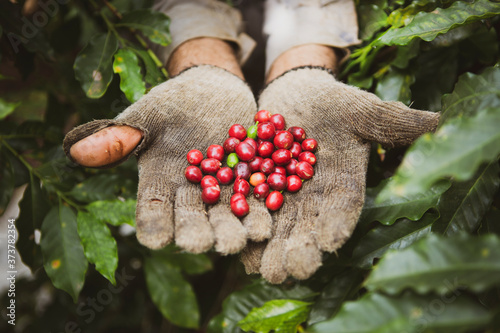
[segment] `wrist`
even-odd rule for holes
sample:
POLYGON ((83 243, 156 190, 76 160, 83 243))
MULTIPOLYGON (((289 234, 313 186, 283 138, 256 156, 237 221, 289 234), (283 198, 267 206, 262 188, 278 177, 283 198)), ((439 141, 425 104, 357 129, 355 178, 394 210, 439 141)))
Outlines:
POLYGON ((211 65, 222 68, 234 74, 244 80, 243 74, 239 65, 234 49, 229 43, 217 38, 205 37, 201 37, 188 40, 177 47, 170 57, 167 63, 167 69, 172 77, 186 69, 198 65, 211 65))
POLYGON ((338 66, 340 59, 333 48, 328 46, 316 44, 306 44, 289 49, 283 53, 272 63, 266 78, 266 83, 268 83, 277 77, 294 68, 308 66, 325 68, 335 72, 338 66))

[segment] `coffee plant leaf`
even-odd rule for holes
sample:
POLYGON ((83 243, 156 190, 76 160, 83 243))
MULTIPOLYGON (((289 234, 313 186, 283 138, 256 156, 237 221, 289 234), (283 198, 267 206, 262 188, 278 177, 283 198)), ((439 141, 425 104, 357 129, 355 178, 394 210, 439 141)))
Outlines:
POLYGON ((138 58, 133 51, 126 49, 120 49, 114 54, 113 71, 120 76, 120 88, 130 102, 134 102, 144 95, 146 88, 142 76, 138 58))
POLYGON ((170 22, 170 18, 162 13, 147 9, 140 9, 132 11, 123 14, 123 19, 116 24, 116 26, 121 26, 131 28, 141 32, 153 42, 165 46, 170 44, 171 40, 169 28, 170 22))

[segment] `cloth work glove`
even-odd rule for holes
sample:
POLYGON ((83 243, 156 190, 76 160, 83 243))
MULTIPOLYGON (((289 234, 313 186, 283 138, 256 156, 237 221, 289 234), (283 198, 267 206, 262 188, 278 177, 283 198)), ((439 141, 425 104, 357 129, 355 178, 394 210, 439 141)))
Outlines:
POLYGON ((268 243, 250 243, 241 254, 247 273, 259 273, 271 283, 281 283, 290 275, 298 279, 308 279, 321 265, 322 251, 333 252, 340 248, 352 234, 362 209, 365 193, 365 182, 371 142, 377 142, 389 147, 409 144, 423 133, 435 130, 440 114, 411 109, 399 102, 384 102, 375 95, 338 82, 330 72, 321 68, 299 68, 287 72, 270 83, 264 90, 259 99, 259 108, 284 115, 288 126, 299 126, 305 129, 307 136, 318 141, 317 161, 313 178, 303 183, 303 188, 297 193, 284 193, 285 202, 281 209, 273 214, 272 236, 268 243))
MULTIPOLYGON (((98 120, 79 126, 67 134, 64 141, 64 149, 69 158, 71 146, 80 140, 106 127, 113 125, 128 125, 143 131, 144 138, 131 154, 138 155, 139 180, 136 215, 137 237, 140 243, 152 249, 162 248, 174 239, 178 246, 190 252, 197 253, 207 251, 215 244, 215 249, 222 254, 236 253, 246 245, 247 233, 241 222, 232 213, 229 206, 230 190, 221 191, 220 204, 206 208, 201 199, 201 190, 199 184, 190 184, 183 175, 188 164, 185 156, 190 149, 198 149, 205 153, 210 144, 221 144, 227 136, 227 128, 243 119, 252 119, 256 111, 256 102, 248 85, 238 77, 218 67, 206 65, 200 65, 186 70, 177 76, 159 85, 112 120, 98 120)), ((245 219, 253 239, 260 240, 270 236, 271 220, 266 214, 265 208, 256 207, 245 219), (256 225, 260 230, 252 230, 252 225, 256 225)), ((120 163, 130 156, 126 156, 120 163)))

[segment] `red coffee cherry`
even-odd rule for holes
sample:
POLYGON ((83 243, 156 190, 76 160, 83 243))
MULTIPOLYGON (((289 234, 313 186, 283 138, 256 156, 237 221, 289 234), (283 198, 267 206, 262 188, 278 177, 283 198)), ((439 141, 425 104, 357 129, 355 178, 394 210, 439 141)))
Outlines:
POLYGON ((203 177, 200 183, 202 189, 209 187, 217 186, 219 185, 218 181, 215 177, 210 175, 207 175, 203 177))
POLYGON ((294 159, 298 159, 298 157, 302 151, 301 144, 297 142, 293 142, 290 149, 289 149, 292 154, 292 156, 294 159))
POLYGON ((308 151, 312 152, 316 151, 318 143, 317 142, 315 139, 309 138, 310 139, 305 139, 302 143, 302 150, 304 151, 308 151))
POLYGON ((265 110, 261 110, 257 112, 254 117, 254 121, 261 123, 268 122, 271 116, 271 114, 269 111, 265 110))
POLYGON ((234 137, 229 137, 228 140, 227 138, 223 144, 223 147, 226 154, 234 153, 236 147, 240 142, 240 140, 234 137))
POLYGON ((193 183, 200 183, 201 180, 203 176, 201 171, 198 167, 191 165, 192 166, 188 166, 185 171, 185 176, 187 180, 193 183))
POLYGON ((246 142, 242 142, 236 147, 235 151, 239 159, 243 161, 248 161, 252 160, 255 156, 255 150, 252 145, 246 142))
POLYGON ((286 189, 287 185, 287 180, 286 176, 278 173, 273 173, 268 176, 267 181, 271 189, 279 191, 286 189))
POLYGON ((251 173, 259 171, 260 169, 261 164, 263 160, 263 158, 259 156, 257 156, 247 164, 249 164, 250 171, 253 172, 251 173))
POLYGON ((289 192, 296 192, 300 190, 302 186, 302 182, 301 178, 296 175, 291 175, 287 177, 287 185, 286 190, 289 192))
POLYGON ((262 183, 266 182, 266 176, 264 173, 260 172, 256 172, 251 175, 249 181, 250 184, 255 187, 256 186, 262 183))
POLYGON ((231 209, 234 215, 240 218, 243 217, 249 213, 249 206, 245 197, 240 193, 236 193, 231 197, 230 204, 231 209))
POLYGON ((298 143, 302 142, 306 137, 306 134, 304 129, 300 127, 294 126, 292 128, 291 126, 288 130, 293 136, 295 141, 300 142, 298 143))
POLYGON ((238 200, 245 199, 247 198, 242 194, 240 193, 236 193, 232 195, 230 199, 230 204, 231 204, 236 201, 238 200))
POLYGON ((216 177, 220 184, 226 185, 227 184, 231 183, 231 180, 232 182, 234 176, 233 171, 231 168, 227 167, 223 167, 217 172, 216 177))
POLYGON ((260 199, 266 199, 270 192, 270 188, 268 184, 266 183, 261 183, 254 187, 253 194, 255 198, 260 199))
POLYGON ((273 141, 274 144, 277 149, 289 149, 294 141, 294 139, 291 133, 287 131, 277 131, 273 141))
POLYGON ((275 211, 279 209, 282 205, 284 200, 283 195, 278 191, 273 191, 267 196, 266 201, 266 205, 269 210, 275 211))
POLYGON ((257 135, 259 139, 266 140, 271 140, 275 135, 276 130, 273 124, 269 122, 265 122, 267 123, 259 123, 257 131, 257 135))
POLYGON ((234 194, 235 193, 240 193, 247 197, 250 191, 250 184, 246 180, 239 177, 235 180, 233 187, 234 194))
POLYGON ((238 124, 235 124, 231 126, 228 132, 228 133, 230 137, 234 137, 240 140, 240 141, 244 140, 247 134, 246 130, 242 125, 238 124))
POLYGON ((245 142, 251 145, 254 149, 255 150, 257 150, 258 146, 256 141, 254 139, 250 138, 246 138, 243 142, 245 142))
POLYGON ((257 151, 259 155, 260 156, 264 158, 270 157, 274 151, 274 147, 272 143, 267 141, 263 141, 259 146, 257 151))
POLYGON ((277 173, 281 174, 285 176, 287 175, 287 171, 286 171, 285 167, 280 166, 276 166, 274 172, 277 173))
POLYGON ((272 155, 272 159, 275 163, 276 165, 281 166, 287 165, 291 160, 292 158, 292 154, 289 150, 283 149, 277 149, 272 155))
POLYGON ((303 161, 307 162, 312 166, 316 164, 316 158, 315 154, 309 151, 304 151, 306 152, 302 152, 299 156, 299 161, 303 161))
POLYGON ((285 120, 283 116, 279 114, 275 114, 270 117, 269 122, 272 123, 277 131, 279 130, 283 130, 285 127, 285 120))
POLYGON ((216 174, 217 172, 220 168, 222 164, 219 160, 213 158, 210 158, 202 160, 201 165, 201 171, 205 174, 216 174))
POLYGON ((213 204, 217 202, 219 200, 220 196, 220 188, 217 184, 217 186, 213 186, 204 188, 202 191, 202 199, 204 203, 209 204, 213 204))
POLYGON ((194 165, 199 165, 203 159, 203 155, 202 152, 196 149, 192 149, 194 150, 190 150, 187 154, 187 159, 189 164, 194 165))
POLYGON ((239 162, 235 165, 234 170, 234 174, 236 178, 239 177, 243 178, 243 179, 247 180, 250 178, 251 174, 250 168, 248 163, 244 162, 239 162))
POLYGON ((267 158, 263 160, 261 164, 260 171, 264 173, 266 175, 268 175, 274 172, 275 168, 275 164, 273 160, 269 158, 267 158))
POLYGON ((301 178, 306 180, 312 178, 312 177, 314 174, 314 170, 312 166, 307 162, 301 161, 303 162, 298 162, 296 165, 296 174, 301 178))
POLYGON ((222 161, 224 157, 224 152, 225 154, 224 148, 220 145, 212 145, 207 148, 207 157, 216 159, 220 161, 222 161))
POLYGON ((286 171, 288 175, 295 175, 296 173, 296 164, 299 162, 295 159, 292 159, 285 167, 286 171))

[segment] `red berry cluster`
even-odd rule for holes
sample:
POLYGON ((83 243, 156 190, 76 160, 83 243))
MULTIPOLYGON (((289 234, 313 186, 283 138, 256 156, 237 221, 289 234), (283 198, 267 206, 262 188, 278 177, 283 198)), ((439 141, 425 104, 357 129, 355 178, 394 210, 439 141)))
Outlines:
POLYGON ((207 150, 207 156, 205 160, 201 151, 194 149, 188 152, 187 157, 188 161, 191 165, 186 168, 185 176, 190 182, 201 183, 202 191, 202 200, 208 204, 216 203, 220 196, 220 189, 219 184, 229 184, 235 179, 233 187, 234 193, 230 200, 231 210, 237 217, 242 217, 249 213, 249 206, 246 200, 253 186, 253 195, 258 199, 266 200, 267 208, 274 211, 280 208, 283 203, 282 191, 296 192, 301 189, 303 180, 310 179, 314 174, 313 166, 316 162, 315 152, 317 148, 317 141, 311 138, 307 139, 304 129, 294 126, 285 131, 285 118, 279 114, 272 115, 268 110, 260 110, 254 117, 256 124, 249 127, 248 131, 240 124, 232 125, 228 132, 229 136, 222 145, 210 145, 207 150), (222 161, 227 154, 226 166, 222 167, 222 161))

